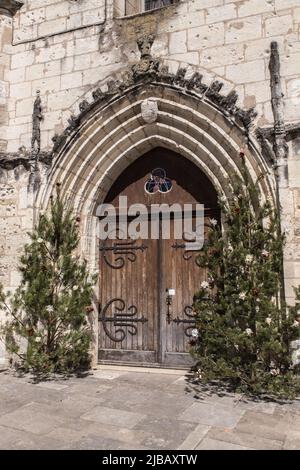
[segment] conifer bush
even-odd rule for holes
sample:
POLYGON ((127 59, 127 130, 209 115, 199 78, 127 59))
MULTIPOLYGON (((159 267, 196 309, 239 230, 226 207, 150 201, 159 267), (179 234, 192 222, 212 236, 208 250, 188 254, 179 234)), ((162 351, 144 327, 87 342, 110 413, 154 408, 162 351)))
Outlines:
POLYGON ((282 262, 284 239, 280 232, 279 215, 269 200, 261 201, 257 183, 250 182, 242 153, 242 176, 235 181, 230 190, 229 197, 220 196, 219 201, 223 219, 223 228, 212 219, 207 242, 197 260, 198 265, 207 269, 207 282, 203 282, 200 290, 195 297, 194 307, 197 315, 197 325, 192 342, 192 353, 197 360, 196 368, 202 381, 220 381, 239 391, 252 394, 264 394, 291 397, 296 395, 300 389, 298 377, 299 366, 293 365, 291 343, 300 337, 300 288, 296 289, 296 306, 288 308, 279 296, 282 285, 282 262))
POLYGON ((20 270, 22 274, 21 284, 14 294, 6 297, 0 287, 0 307, 6 311, 7 318, 1 329, 1 336, 10 354, 18 359, 18 364, 26 369, 41 374, 72 371, 89 367, 90 361, 90 349, 92 334, 89 319, 95 278, 89 275, 86 263, 75 254, 79 244, 79 220, 74 217, 71 210, 67 209, 58 185, 56 196, 51 198, 51 205, 48 213, 41 215, 20 260, 20 270))

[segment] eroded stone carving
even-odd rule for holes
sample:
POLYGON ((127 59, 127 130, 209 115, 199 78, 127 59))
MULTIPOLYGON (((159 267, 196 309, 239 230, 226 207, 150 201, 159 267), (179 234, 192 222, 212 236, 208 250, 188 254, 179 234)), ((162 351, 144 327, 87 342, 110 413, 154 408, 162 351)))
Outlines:
POLYGON ((274 150, 277 160, 284 161, 288 156, 288 147, 286 139, 286 134, 284 116, 284 103, 283 99, 284 95, 282 89, 280 70, 280 61, 278 43, 274 41, 271 44, 271 53, 269 66, 270 74, 271 95, 272 107, 274 118, 274 130, 275 134, 274 145, 274 150))
POLYGON ((158 115, 158 106, 156 101, 149 99, 142 101, 141 108, 141 114, 143 119, 147 124, 151 124, 155 122, 156 122, 158 115))
POLYGON ((79 105, 79 109, 81 113, 85 112, 89 107, 90 106, 88 101, 87 100, 83 100, 79 105))
POLYGON ((41 134, 40 125, 43 118, 42 111, 42 106, 40 94, 40 92, 38 89, 36 98, 34 103, 32 119, 32 133, 31 148, 33 153, 38 154, 39 154, 41 147, 41 134))
POLYGON ((141 56, 140 61, 136 64, 132 66, 132 71, 134 79, 137 80, 142 77, 146 75, 150 75, 157 72, 159 67, 159 60, 152 57, 151 50, 155 37, 154 35, 150 35, 145 37, 137 39, 137 43, 141 56))

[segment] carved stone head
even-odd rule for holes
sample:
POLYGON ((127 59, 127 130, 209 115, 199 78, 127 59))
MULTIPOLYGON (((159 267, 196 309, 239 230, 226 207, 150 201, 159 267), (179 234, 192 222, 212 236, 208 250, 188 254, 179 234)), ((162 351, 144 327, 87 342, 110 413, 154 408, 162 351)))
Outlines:
POLYGON ((145 37, 137 39, 137 43, 141 56, 142 59, 145 58, 151 57, 151 49, 155 39, 155 36, 152 34, 149 35, 145 37))

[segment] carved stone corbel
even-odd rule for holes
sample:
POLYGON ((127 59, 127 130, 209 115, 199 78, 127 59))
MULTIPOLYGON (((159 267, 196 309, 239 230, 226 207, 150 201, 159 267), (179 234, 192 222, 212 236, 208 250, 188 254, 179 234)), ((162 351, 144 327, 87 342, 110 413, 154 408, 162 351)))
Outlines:
POLYGON ((24 2, 23 1, 9 0, 1 0, 0 5, 0 15, 2 10, 4 12, 7 14, 8 14, 13 17, 17 12, 24 4, 24 2))

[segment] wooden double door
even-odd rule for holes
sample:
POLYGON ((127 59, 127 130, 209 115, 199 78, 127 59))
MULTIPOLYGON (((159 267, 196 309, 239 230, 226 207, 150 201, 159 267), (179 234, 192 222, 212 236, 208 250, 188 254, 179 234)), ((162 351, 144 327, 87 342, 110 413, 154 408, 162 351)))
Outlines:
MULTIPOLYGON (((195 263, 200 251, 187 251, 187 234, 183 233, 181 238, 175 237, 174 229, 181 212, 174 210, 168 227, 161 216, 157 216, 153 230, 153 218, 148 215, 155 204, 176 204, 182 207, 187 204, 196 209, 196 203, 202 203, 205 207, 205 218, 218 218, 216 193, 210 181, 192 163, 172 152, 159 148, 142 157, 128 168, 118 179, 111 189, 106 201, 119 208, 119 196, 126 196, 128 206, 135 204, 144 204, 149 211, 141 217, 148 226, 148 235, 144 233, 135 239, 131 237, 124 238, 122 220, 118 226, 113 240, 100 241, 100 294, 99 317, 99 362, 148 365, 158 365, 168 367, 185 367, 193 363, 189 353, 191 335, 195 325, 195 314, 193 310, 193 299, 201 284, 206 278, 206 271, 195 263), (154 240, 150 237, 154 229, 158 233, 154 240)), ((193 208, 188 215, 195 229, 196 213, 193 208)))

